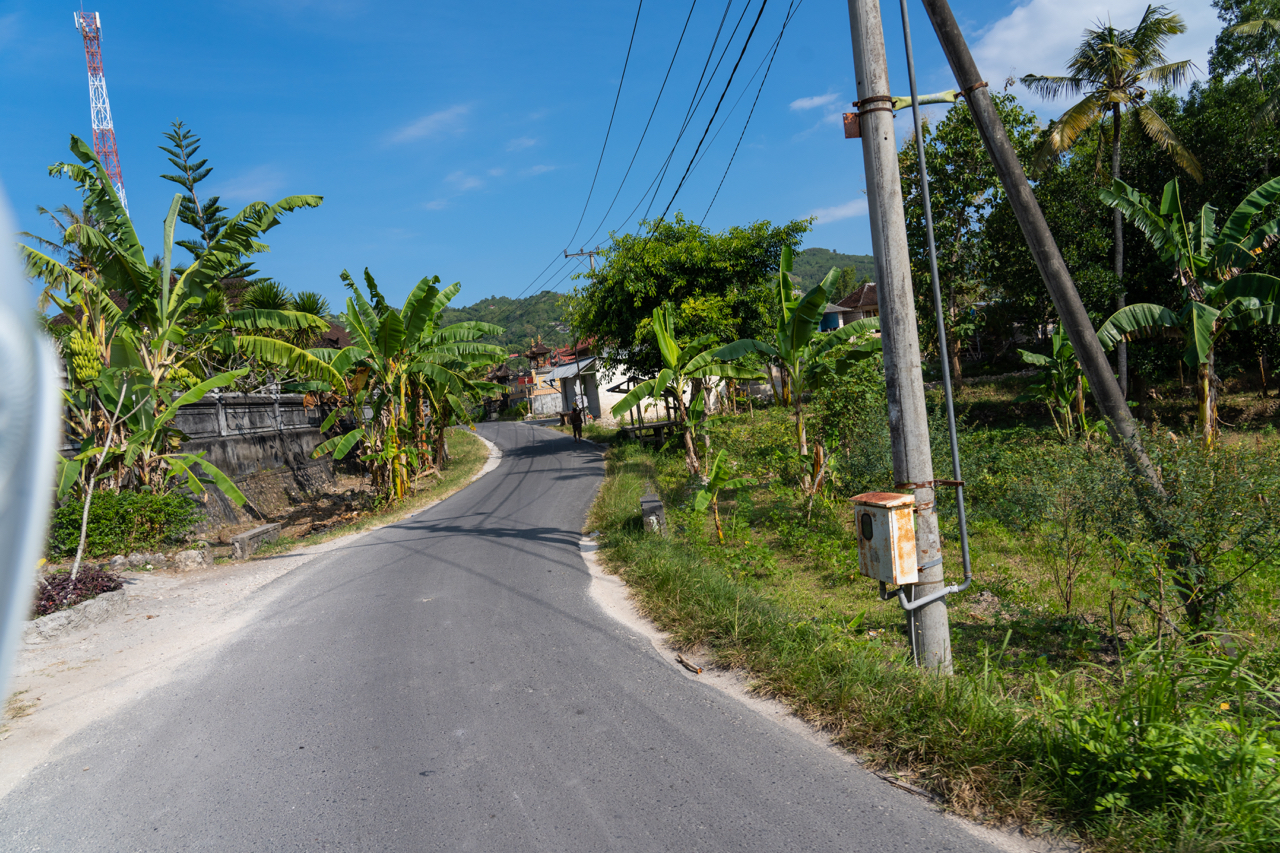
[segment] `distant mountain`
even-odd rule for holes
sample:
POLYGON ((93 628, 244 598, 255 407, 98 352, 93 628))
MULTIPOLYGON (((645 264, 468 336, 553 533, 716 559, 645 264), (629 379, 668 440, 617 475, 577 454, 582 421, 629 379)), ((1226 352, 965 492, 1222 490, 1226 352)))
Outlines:
POLYGON ((799 279, 796 283, 802 290, 807 291, 822 281, 832 267, 843 269, 853 267, 856 279, 868 278, 875 279, 875 262, 873 256, 842 254, 827 249, 814 247, 803 250, 794 256, 792 273, 793 277, 799 279))
POLYGON ((443 325, 470 320, 489 322, 505 327, 506 331, 502 335, 483 338, 486 343, 494 343, 508 349, 509 353, 527 352, 531 340, 540 337, 545 345, 556 348, 573 343, 573 337, 557 303, 562 295, 551 291, 543 292, 519 299, 493 296, 462 308, 446 307, 442 320, 443 325))

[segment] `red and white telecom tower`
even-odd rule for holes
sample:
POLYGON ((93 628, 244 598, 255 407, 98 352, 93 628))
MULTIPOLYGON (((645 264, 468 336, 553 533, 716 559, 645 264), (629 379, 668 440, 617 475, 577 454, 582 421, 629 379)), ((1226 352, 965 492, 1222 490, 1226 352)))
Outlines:
POLYGON ((83 35, 88 71, 94 150, 106 171, 127 213, 128 208, 108 97, 102 60, 100 16, 96 13, 74 12, 76 28, 83 35))

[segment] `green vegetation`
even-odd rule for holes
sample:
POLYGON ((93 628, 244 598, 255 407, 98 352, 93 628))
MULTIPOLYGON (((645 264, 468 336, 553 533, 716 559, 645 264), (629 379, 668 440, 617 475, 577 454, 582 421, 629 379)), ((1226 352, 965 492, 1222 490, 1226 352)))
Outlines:
MULTIPOLYGON (((783 250, 775 293, 779 307, 776 326, 765 340, 746 339, 735 342, 718 351, 717 356, 724 359, 736 359, 751 352, 760 353, 781 369, 781 386, 775 389, 775 399, 792 407, 795 419, 797 453, 803 458, 809 454, 803 409, 803 401, 808 392, 833 375, 846 373, 851 363, 874 355, 880 351, 880 340, 869 336, 880 328, 877 318, 861 319, 824 335, 818 333, 830 288, 839 276, 833 268, 823 281, 799 299, 793 298, 788 273, 792 265, 792 255, 789 247, 783 250), (843 359, 829 362, 823 358, 829 350, 858 336, 867 338, 854 349, 846 351, 843 359)), ((821 479, 815 472, 813 480, 821 479)))
POLYGON ((793 221, 777 228, 764 221, 714 234, 677 214, 675 219, 641 223, 641 233, 614 235, 594 272, 579 275, 586 282, 574 289, 566 305, 572 328, 583 339, 593 339, 607 357, 638 376, 655 376, 664 365, 651 343, 650 318, 654 310, 667 302, 673 306, 675 335, 681 345, 710 334, 719 343, 764 336, 773 325, 772 310, 777 301, 774 283, 784 248, 795 248, 809 228, 809 221, 793 221))
POLYGON ((841 269, 841 288, 833 295, 841 299, 863 282, 874 280, 876 276, 874 256, 845 254, 822 248, 812 247, 794 253, 792 275, 797 288, 805 292, 824 280, 831 268, 841 269))
POLYGON ((1118 180, 1100 196, 1141 229, 1165 262, 1170 263, 1183 287, 1184 304, 1177 313, 1159 305, 1139 303, 1120 309, 1097 333, 1108 348, 1119 341, 1145 337, 1177 335, 1185 346, 1182 359, 1196 374, 1198 435, 1207 446, 1219 432, 1216 397, 1220 381, 1214 371, 1214 352, 1219 339, 1228 331, 1276 323, 1276 302, 1280 297, 1280 277, 1251 271, 1260 253, 1280 236, 1280 219, 1254 226, 1254 219, 1280 197, 1280 177, 1267 182, 1246 196, 1219 229, 1214 206, 1207 203, 1189 220, 1184 216, 1177 178, 1167 183, 1158 209, 1142 194, 1118 180))
MULTIPOLYGON (((188 497, 177 493, 117 492, 106 491, 97 494, 91 502, 83 555, 91 558, 108 556, 181 544, 201 517, 200 506, 188 497)), ((55 559, 70 557, 75 554, 79 543, 84 500, 74 499, 66 502, 56 509, 51 520, 48 544, 49 556, 55 559)))
POLYGON ((502 347, 509 355, 528 351, 531 341, 539 340, 546 346, 557 348, 573 343, 574 337, 570 330, 564 309, 561 304, 562 295, 549 290, 518 299, 502 296, 492 296, 465 307, 445 307, 440 322, 446 325, 459 322, 472 321, 495 324, 503 328, 502 332, 484 336, 481 341, 502 347))
MULTIPOLYGON (((967 593, 950 597, 957 676, 939 679, 913 667, 897 602, 880 602, 875 584, 857 574, 851 509, 842 497, 889 483, 884 419, 865 418, 856 450, 833 463, 840 475, 814 504, 802 487, 789 414, 781 406, 723 420, 713 428, 721 468, 759 484, 718 491, 720 530, 698 505, 699 486, 679 458, 623 442, 608 451, 608 477, 588 524, 602 532, 603 558, 629 582, 642 608, 684 649, 699 648, 724 666, 747 669, 758 691, 781 698, 876 767, 931 790, 962 814, 994 821, 1014 820, 1075 835, 1097 850, 1280 849, 1280 785, 1272 769, 1280 751, 1280 638, 1271 595, 1280 578, 1280 525, 1270 507, 1255 500, 1280 477, 1280 449, 1274 439, 1223 443, 1209 456, 1196 441, 1147 439, 1174 498, 1158 520, 1142 515, 1135 494, 1120 456, 1094 442, 1062 442, 1054 432, 1021 428, 965 429, 965 458, 977 580, 967 593), (1156 550, 1174 535, 1213 578, 1188 597, 1215 610, 1194 616, 1156 550), (670 532, 666 537, 644 533, 638 513, 638 496, 655 488, 665 501, 670 532)), ((942 511, 948 565, 958 566, 953 504, 944 500, 942 511)), ((855 398, 870 389, 869 381, 847 389, 855 398)))
POLYGON ((698 429, 706 422, 706 389, 719 378, 753 378, 757 372, 728 363, 737 356, 720 356, 722 350, 715 345, 715 336, 710 334, 701 336, 682 347, 676 342, 672 307, 665 303, 653 310, 651 327, 663 366, 655 378, 639 383, 612 408, 612 415, 619 417, 646 399, 660 400, 668 396, 675 402, 682 428, 686 464, 691 475, 698 476, 701 466, 695 444, 698 429))
POLYGON ((471 320, 441 327, 438 322, 443 309, 462 287, 456 282, 441 292, 439 276, 423 278, 411 291, 401 309, 393 309, 385 301, 367 268, 363 279, 369 295, 367 299, 346 270, 340 276, 353 295, 342 318, 354 342, 340 352, 326 351, 325 356, 345 388, 343 404, 333 409, 321 427, 327 433, 341 418, 354 423, 354 427, 321 443, 313 452, 313 459, 330 452, 340 460, 359 444, 363 453, 359 458, 372 470, 375 487, 391 500, 401 501, 417 475, 439 471, 445 460, 445 429, 456 420, 468 423, 471 406, 463 399, 500 391, 502 386, 476 380, 472 374, 507 357, 499 347, 476 342, 482 335, 499 333, 501 328, 471 320))

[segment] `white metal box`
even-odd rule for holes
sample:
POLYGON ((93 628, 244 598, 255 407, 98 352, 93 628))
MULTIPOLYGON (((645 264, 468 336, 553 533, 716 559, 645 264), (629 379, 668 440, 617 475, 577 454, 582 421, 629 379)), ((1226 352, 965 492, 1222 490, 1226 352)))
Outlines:
POLYGON ((916 543, 913 520, 914 496, 894 493, 873 492, 858 495, 853 498, 860 573, 869 578, 897 585, 918 583, 916 543))

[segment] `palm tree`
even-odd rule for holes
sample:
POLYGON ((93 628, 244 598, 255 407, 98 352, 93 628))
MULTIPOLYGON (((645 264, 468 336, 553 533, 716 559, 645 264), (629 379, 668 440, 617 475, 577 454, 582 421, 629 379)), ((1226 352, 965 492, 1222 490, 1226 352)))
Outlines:
MULTIPOLYGON (((801 298, 792 297, 789 274, 792 267, 792 249, 784 247, 779 267, 778 290, 780 312, 773 336, 769 340, 742 339, 719 349, 715 357, 727 361, 735 360, 751 352, 761 353, 782 370, 783 381, 774 398, 793 407, 798 454, 807 458, 809 453, 802 399, 812 390, 821 386, 831 376, 831 366, 822 359, 836 345, 879 331, 879 318, 863 318, 828 333, 821 333, 819 329, 829 294, 841 274, 833 267, 822 282, 801 298)), ((846 358, 850 362, 873 356, 881 350, 881 339, 874 337, 863 342, 846 358)))
MULTIPOLYGON (((38 205, 36 209, 37 213, 50 219, 56 229, 57 239, 51 240, 29 232, 19 232, 19 237, 33 241, 37 247, 53 257, 65 259, 65 266, 83 278, 95 280, 100 276, 88 256, 92 247, 85 246, 69 235, 78 233, 81 226, 98 227, 92 212, 86 206, 80 214, 65 204, 52 211, 38 205)), ((37 310, 44 312, 52 302, 51 293, 59 291, 70 294, 71 281, 69 277, 55 273, 46 282, 46 287, 37 299, 37 310)))
POLYGON ((331 413, 320 429, 325 433, 342 418, 354 422, 354 428, 319 445, 313 452, 313 459, 331 451, 340 460, 358 445, 363 445, 362 460, 369 464, 376 484, 389 499, 400 500, 411 485, 414 472, 428 467, 423 456, 421 405, 424 391, 431 410, 431 431, 435 441, 435 467, 443 467, 444 431, 454 419, 467 420, 466 395, 497 392, 500 386, 468 377, 470 367, 496 364, 506 358, 506 349, 478 342, 483 335, 502 335, 503 328, 475 320, 439 327, 441 312, 462 287, 457 282, 441 292, 439 276, 425 277, 414 287, 400 310, 387 305, 367 267, 363 277, 373 302, 366 298, 346 269, 340 276, 352 293, 342 320, 354 343, 336 354, 333 350, 312 350, 317 357, 331 360, 332 368, 345 377, 347 403, 331 413))
MULTIPOLYGON (((1068 151, 1092 126, 1099 126, 1099 153, 1101 157, 1103 124, 1109 115, 1111 122, 1112 180, 1120 179, 1121 129, 1122 108, 1127 107, 1144 133, 1172 156, 1175 162, 1200 182, 1204 179, 1200 164, 1147 101, 1148 87, 1175 87, 1182 84, 1193 67, 1189 60, 1169 62, 1162 52, 1169 37, 1187 31, 1181 16, 1162 6, 1148 6, 1137 26, 1128 30, 1117 29, 1109 22, 1084 31, 1085 38, 1068 64, 1068 76, 1025 75, 1020 82, 1040 97, 1084 96, 1052 124, 1033 161, 1033 171, 1042 171, 1051 159, 1068 151)), ((1114 271, 1118 283, 1124 279, 1123 216, 1118 208, 1113 215, 1114 243, 1114 271)), ((1127 395, 1127 349, 1122 342, 1117 351, 1117 364, 1121 393, 1127 395)), ((1123 288, 1116 298, 1117 311, 1126 305, 1123 288)))

